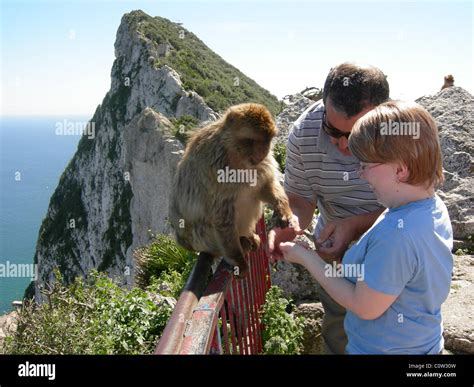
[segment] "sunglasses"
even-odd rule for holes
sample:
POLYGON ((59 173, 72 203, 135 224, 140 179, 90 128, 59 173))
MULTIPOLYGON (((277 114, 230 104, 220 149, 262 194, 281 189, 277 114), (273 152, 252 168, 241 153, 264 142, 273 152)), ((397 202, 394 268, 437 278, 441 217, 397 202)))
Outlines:
POLYGON ((327 120, 326 116, 326 112, 324 112, 323 115, 322 123, 322 127, 325 132, 325 133, 334 138, 337 138, 346 137, 348 140, 351 133, 349 132, 344 132, 330 125, 327 120))

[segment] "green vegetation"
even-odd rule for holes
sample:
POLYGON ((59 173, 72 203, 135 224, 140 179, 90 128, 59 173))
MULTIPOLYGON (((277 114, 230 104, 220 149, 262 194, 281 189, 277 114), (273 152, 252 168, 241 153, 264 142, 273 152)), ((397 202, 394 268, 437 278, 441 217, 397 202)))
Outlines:
POLYGON ((125 181, 121 190, 119 196, 114 197, 115 206, 109 220, 109 224, 105 236, 105 241, 109 244, 107 249, 103 256, 102 263, 98 266, 99 271, 105 271, 113 265, 116 256, 119 256, 123 262, 125 261, 124 252, 132 243, 132 237, 130 208, 130 202, 133 196, 132 190, 130 184, 125 181), (126 249, 122 250, 122 245, 126 249))
POLYGON ((266 296, 266 301, 262 309, 262 323, 265 327, 262 335, 265 354, 300 354, 303 347, 303 317, 296 317, 290 313, 293 306, 292 301, 282 297, 282 290, 276 286, 272 286, 269 290, 266 296))
POLYGON ((180 75, 185 90, 193 90, 203 97, 206 102, 213 110, 221 112, 232 105, 245 102, 255 102, 265 104, 274 115, 280 113, 281 107, 276 97, 271 94, 213 52, 200 40, 196 36, 179 25, 163 18, 157 17, 153 18, 141 11, 134 11, 128 14, 128 21, 130 29, 139 31, 143 36, 152 41, 155 45, 162 44, 170 44, 172 48, 166 57, 160 57, 159 61, 155 61, 154 66, 159 67, 167 65, 176 70, 180 75))
POLYGON ((151 296, 157 291, 151 287, 146 290, 136 288, 129 291, 120 287, 103 273, 92 272, 86 280, 77 278, 68 288, 63 284, 59 271, 55 270, 57 280, 51 287, 43 292, 46 302, 38 306, 33 301, 25 302, 20 312, 18 328, 15 335, 7 338, 3 351, 10 354, 143 354, 152 353, 160 334, 164 328, 172 310, 171 306, 164 302, 156 304, 151 296))
POLYGON ((283 174, 285 172, 286 160, 286 144, 281 142, 274 144, 273 150, 273 154, 276 161, 278 162, 280 170, 283 174))
POLYGON ((182 144, 186 144, 189 137, 199 124, 198 119, 190 115, 186 115, 181 117, 171 119, 171 121, 173 126, 172 130, 173 134, 177 139, 181 141, 182 144))
POLYGON ((138 250, 135 254, 136 266, 136 275, 135 279, 137 284, 140 288, 145 289, 149 286, 154 286, 161 291, 161 294, 178 298, 179 295, 197 259, 197 255, 177 245, 175 241, 171 237, 164 235, 157 235, 149 246, 143 249, 138 250))
MULTIPOLYGON (((82 189, 79 183, 74 177, 69 175, 68 171, 73 170, 74 158, 61 176, 59 183, 50 200, 49 207, 54 209, 54 218, 46 217, 43 222, 40 229, 38 244, 46 250, 55 251, 55 256, 56 264, 67 282, 72 279, 69 267, 72 265, 79 267, 77 247, 72 236, 73 229, 87 227, 87 214, 83 205, 82 196, 82 189), (69 221, 74 220, 74 228, 69 227, 69 221)), ((37 256, 35 255, 34 262, 37 263, 37 256)))
POLYGON ((122 288, 105 274, 93 270, 86 279, 76 278, 70 285, 66 285, 58 269, 54 271, 56 282, 43 292, 45 302, 38 306, 32 301, 25 301, 20 313, 18 329, 15 335, 7 338, 2 352, 14 354, 147 354, 152 352, 172 312, 172 307, 165 297, 178 297, 195 262, 197 256, 181 248, 168 236, 157 235, 149 246, 137 251, 137 281, 139 286, 129 290, 122 288))

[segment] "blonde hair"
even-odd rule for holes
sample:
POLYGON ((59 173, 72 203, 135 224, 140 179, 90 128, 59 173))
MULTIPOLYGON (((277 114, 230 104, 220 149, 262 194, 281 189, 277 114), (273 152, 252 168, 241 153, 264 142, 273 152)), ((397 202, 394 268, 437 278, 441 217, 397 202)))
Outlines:
POLYGON ((442 158, 437 126, 432 117, 423 107, 415 103, 396 101, 387 101, 372 110, 357 120, 352 129, 349 139, 349 148, 353 155, 363 162, 380 163, 387 163, 391 162, 405 164, 410 172, 406 183, 413 185, 424 185, 428 187, 437 186, 443 183, 444 179, 442 167, 442 158))

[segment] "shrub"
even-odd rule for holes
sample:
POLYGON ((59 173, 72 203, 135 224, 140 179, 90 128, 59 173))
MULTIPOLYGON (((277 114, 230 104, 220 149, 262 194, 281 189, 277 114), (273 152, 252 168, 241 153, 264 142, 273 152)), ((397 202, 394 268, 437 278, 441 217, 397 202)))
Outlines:
POLYGON ((186 144, 189 137, 199 124, 198 119, 194 117, 189 115, 185 115, 178 118, 174 118, 171 120, 173 127, 173 134, 177 139, 181 141, 182 144, 186 144))
POLYGON ((281 173, 285 173, 286 159, 286 144, 281 142, 275 144, 273 150, 273 154, 276 161, 278 162, 281 173))
POLYGON ((34 301, 25 301, 19 315, 18 328, 14 336, 7 338, 4 349, 5 353, 20 354, 142 354, 151 353, 172 311, 171 305, 167 303, 165 298, 161 298, 161 303, 153 299, 155 289, 150 288, 146 290, 135 288, 130 291, 120 287, 103 273, 91 272, 86 280, 78 278, 68 287, 63 285, 60 273, 55 270, 56 281, 42 292, 46 302, 38 306, 34 301))
POLYGON ((303 317, 296 317, 292 314, 287 312, 288 309, 292 310, 292 301, 282 297, 282 290, 276 286, 272 286, 267 293, 265 303, 262 309, 262 323, 264 327, 262 336, 265 354, 301 354, 303 343, 303 317))
POLYGON ((135 279, 138 286, 143 289, 153 286, 161 292, 161 294, 178 297, 196 261, 197 255, 177 245, 175 241, 171 237, 164 235, 157 235, 148 247, 138 250, 135 254, 136 268, 136 274, 135 279))

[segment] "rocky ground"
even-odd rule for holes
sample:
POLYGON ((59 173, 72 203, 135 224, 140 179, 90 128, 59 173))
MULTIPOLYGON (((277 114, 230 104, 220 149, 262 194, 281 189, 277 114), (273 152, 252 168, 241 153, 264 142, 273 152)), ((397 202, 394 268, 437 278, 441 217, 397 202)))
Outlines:
POLYGON ((444 322, 444 328, 445 348, 455 353, 465 353, 474 354, 474 309, 473 305, 474 299, 474 255, 466 255, 458 256, 454 256, 455 265, 453 274, 450 294, 447 300, 442 307, 442 311, 444 322))
POLYGON ((12 335, 16 330, 17 326, 17 322, 18 312, 14 311, 7 314, 0 316, 0 354, 4 353, 3 352, 3 345, 6 337, 12 335))

